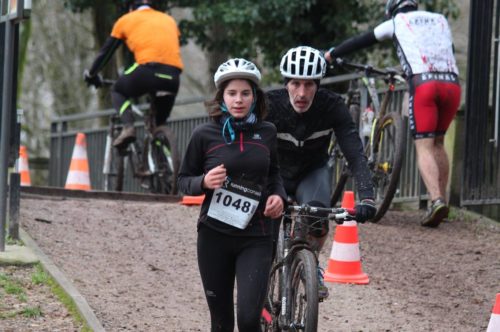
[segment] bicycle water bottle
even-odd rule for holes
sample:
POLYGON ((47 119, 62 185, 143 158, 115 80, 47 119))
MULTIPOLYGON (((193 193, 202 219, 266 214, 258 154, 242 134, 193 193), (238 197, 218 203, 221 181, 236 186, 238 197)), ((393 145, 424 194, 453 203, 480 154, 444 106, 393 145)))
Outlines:
POLYGON ((361 128, 361 135, 364 137, 369 137, 371 133, 372 123, 373 123, 374 115, 373 109, 369 106, 363 111, 361 118, 362 125, 361 128))

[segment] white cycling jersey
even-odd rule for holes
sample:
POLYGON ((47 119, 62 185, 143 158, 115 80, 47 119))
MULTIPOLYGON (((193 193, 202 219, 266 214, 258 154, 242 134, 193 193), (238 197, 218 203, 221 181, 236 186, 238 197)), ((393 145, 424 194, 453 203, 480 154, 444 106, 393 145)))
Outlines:
POLYGON ((396 45, 397 53, 402 67, 409 78, 411 75, 431 72, 454 73, 458 76, 458 70, 453 52, 452 35, 446 18, 441 14, 424 11, 410 11, 412 12, 400 13, 390 20, 383 22, 374 29, 374 35, 378 41, 393 38, 396 45))

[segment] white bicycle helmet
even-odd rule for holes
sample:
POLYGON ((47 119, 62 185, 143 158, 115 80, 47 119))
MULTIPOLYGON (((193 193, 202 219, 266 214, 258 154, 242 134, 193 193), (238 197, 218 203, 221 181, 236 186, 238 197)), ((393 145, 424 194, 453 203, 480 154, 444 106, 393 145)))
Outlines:
POLYGON ((419 8, 418 7, 418 1, 416 0, 388 0, 386 4, 385 10, 385 14, 387 18, 393 17, 396 11, 397 11, 402 8, 407 7, 412 7, 415 9, 419 8))
POLYGON ((312 80, 321 79, 325 75, 327 66, 326 61, 320 51, 307 46, 301 46, 291 49, 285 54, 281 60, 280 67, 281 76, 288 78, 303 79, 314 79, 312 80))
POLYGON ((261 79, 261 74, 259 70, 255 64, 247 60, 240 58, 235 58, 227 61, 221 64, 218 68, 214 75, 214 83, 218 89, 222 83, 228 80, 237 78, 240 79, 247 79, 253 82, 258 85, 261 79))

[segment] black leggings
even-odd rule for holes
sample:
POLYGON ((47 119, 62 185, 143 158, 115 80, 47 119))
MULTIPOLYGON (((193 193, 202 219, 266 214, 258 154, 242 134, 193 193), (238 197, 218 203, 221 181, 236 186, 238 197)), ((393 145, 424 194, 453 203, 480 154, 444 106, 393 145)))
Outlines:
POLYGON ((129 103, 131 98, 136 98, 148 94, 151 96, 151 105, 154 109, 156 117, 155 121, 157 126, 165 124, 169 116, 174 105, 180 82, 179 77, 181 72, 180 69, 166 65, 154 63, 142 64, 127 70, 124 75, 120 76, 113 87, 112 96, 113 106, 121 116, 122 120, 125 124, 132 125, 134 121, 134 117, 130 108, 129 103))
POLYGON ((239 332, 253 332, 260 331, 260 319, 267 289, 268 279, 271 267, 272 237, 239 237, 226 235, 201 224, 199 228, 197 241, 198 263, 205 293, 211 316, 211 332, 234 332, 234 308, 233 297, 235 278, 237 286, 237 322, 239 332))

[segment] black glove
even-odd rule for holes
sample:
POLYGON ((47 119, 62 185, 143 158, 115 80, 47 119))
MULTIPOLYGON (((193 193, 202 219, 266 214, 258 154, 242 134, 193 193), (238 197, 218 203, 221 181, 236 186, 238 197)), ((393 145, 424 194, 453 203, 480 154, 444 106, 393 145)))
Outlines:
POLYGON ((84 79, 88 86, 94 85, 93 86, 97 88, 98 88, 102 86, 102 80, 101 76, 97 74, 98 75, 91 76, 88 70, 85 70, 84 73, 84 79))
POLYGON ((376 209, 374 200, 370 199, 364 199, 355 207, 356 213, 356 221, 360 223, 363 223, 369 220, 373 219, 376 213, 377 209, 376 209))

